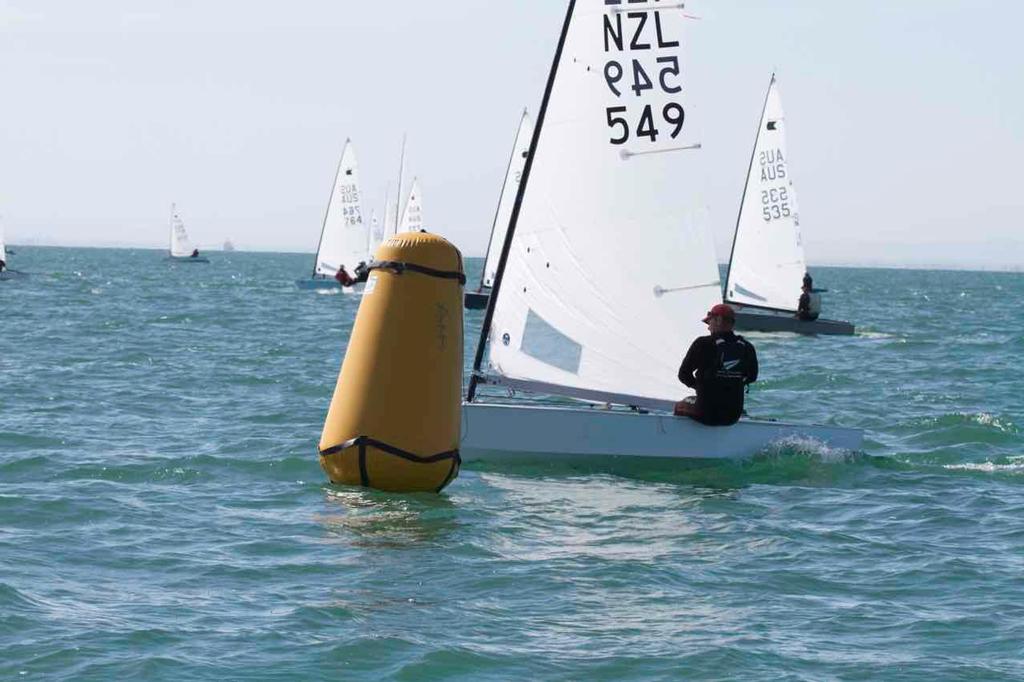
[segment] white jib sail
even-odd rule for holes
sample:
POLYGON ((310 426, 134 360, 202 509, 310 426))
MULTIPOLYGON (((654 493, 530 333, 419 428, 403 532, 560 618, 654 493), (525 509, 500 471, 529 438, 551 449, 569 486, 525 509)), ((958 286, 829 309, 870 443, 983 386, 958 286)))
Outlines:
POLYGON ((423 227, 423 221, 422 198, 418 178, 414 178, 410 192, 402 216, 400 232, 420 231, 423 227))
POLYGON ((6 262, 7 259, 5 243, 4 232, 2 225, 0 225, 0 260, 6 262))
POLYGON ((498 207, 493 225, 482 276, 482 287, 492 287, 506 236, 513 207, 529 151, 534 129, 532 120, 525 110, 520 123, 501 193, 498 207))
POLYGON ((172 204, 171 208, 170 229, 170 242, 169 249, 171 257, 187 257, 192 254, 193 248, 189 239, 183 222, 179 214, 176 209, 176 205, 172 204))
POLYGON ((725 295, 727 302, 793 312, 797 310, 806 265, 799 224, 797 199, 788 164, 788 152, 786 146, 786 123, 774 75, 769 87, 756 141, 737 224, 725 295))
POLYGON ((605 0, 576 0, 523 194, 522 203, 496 299, 489 341, 491 371, 521 382, 555 385, 553 392, 582 397, 596 391, 661 400, 677 400, 690 392, 677 379, 678 366, 693 339, 707 332, 701 321, 709 307, 722 299, 711 231, 699 217, 705 162, 689 99, 683 53, 687 21, 680 4, 638 3, 611 5, 605 0))
POLYGON ((315 275, 332 276, 343 266, 351 273, 360 262, 369 260, 368 251, 369 228, 362 215, 357 160, 351 141, 346 141, 326 213, 314 269, 315 275))

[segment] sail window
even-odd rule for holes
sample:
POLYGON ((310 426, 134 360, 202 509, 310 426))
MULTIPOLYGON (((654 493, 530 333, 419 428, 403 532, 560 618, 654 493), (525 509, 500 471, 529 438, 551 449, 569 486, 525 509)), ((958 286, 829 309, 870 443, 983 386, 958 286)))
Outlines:
POLYGON ((522 352, 546 364, 573 374, 578 374, 582 352, 582 346, 560 332, 548 323, 531 309, 528 314, 521 348, 522 352))

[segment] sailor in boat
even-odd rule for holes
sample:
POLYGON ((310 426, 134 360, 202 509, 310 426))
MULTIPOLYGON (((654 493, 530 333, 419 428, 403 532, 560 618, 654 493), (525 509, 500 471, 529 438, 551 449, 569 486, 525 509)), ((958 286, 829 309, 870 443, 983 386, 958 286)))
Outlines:
POLYGON ((370 271, 368 264, 364 261, 360 261, 354 271, 355 277, 349 274, 344 266, 340 266, 334 277, 342 287, 348 288, 360 283, 365 283, 369 277, 370 271))
POLYGON ((365 283, 369 277, 370 271, 369 267, 365 261, 360 261, 354 271, 355 276, 354 283, 365 283))
POLYGON ((4 272, 7 268, 6 261, 1 259, 0 260, 0 272, 4 272))
POLYGON ((198 248, 194 249, 190 256, 190 258, 199 258, 200 254, 198 248))
POLYGON ((821 298, 820 294, 814 291, 812 278, 806 273, 803 279, 802 292, 798 302, 797 318, 801 320, 808 321, 818 320, 821 310, 821 298))
POLYGON ((758 365, 756 352, 752 344, 734 332, 735 312, 728 304, 717 304, 712 307, 703 321, 708 327, 710 334, 696 339, 688 350, 678 373, 680 381, 696 391, 696 396, 676 403, 674 415, 689 417, 708 426, 726 426, 735 424, 743 413, 745 387, 758 379, 758 365))
POLYGON ((357 282, 347 271, 344 265, 340 265, 334 276, 334 277, 342 287, 351 287, 357 282))

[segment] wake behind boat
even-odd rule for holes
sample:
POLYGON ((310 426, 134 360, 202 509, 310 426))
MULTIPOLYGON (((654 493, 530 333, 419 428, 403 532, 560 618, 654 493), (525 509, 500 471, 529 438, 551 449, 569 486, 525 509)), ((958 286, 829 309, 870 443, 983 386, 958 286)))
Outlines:
POLYGON ((174 204, 171 205, 169 258, 173 263, 206 264, 210 262, 207 258, 200 256, 198 249, 194 248, 190 241, 183 222, 174 204))
POLYGON ((723 300, 734 307, 737 313, 737 330, 771 332, 784 331, 809 334, 829 334, 852 335, 855 327, 848 322, 820 319, 820 295, 808 285, 804 302, 805 310, 800 311, 801 284, 807 276, 805 255, 802 243, 797 198, 788 165, 785 118, 774 74, 767 92, 752 155, 738 217, 723 300))
POLYGON ((569 7, 496 272, 463 411, 465 421, 462 455, 465 460, 506 461, 526 456, 735 458, 751 456, 784 439, 811 439, 842 448, 859 448, 862 436, 858 430, 743 419, 731 427, 709 427, 663 412, 689 391, 677 382, 677 366, 688 343, 702 334, 699 320, 722 296, 710 228, 696 218, 705 166, 684 83, 683 50, 687 19, 677 6, 645 7, 627 13, 600 0, 572 0, 569 7), (509 390, 608 404, 611 410, 477 402, 478 388, 489 384, 509 390), (631 264, 628 276, 608 277, 624 262, 631 264))

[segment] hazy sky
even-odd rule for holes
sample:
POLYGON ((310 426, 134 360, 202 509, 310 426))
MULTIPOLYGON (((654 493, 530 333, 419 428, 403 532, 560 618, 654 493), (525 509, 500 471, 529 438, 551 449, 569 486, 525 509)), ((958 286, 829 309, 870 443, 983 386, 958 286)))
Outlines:
MULTIPOLYGON (((381 211, 386 185, 395 183, 401 135, 408 132, 410 171, 421 177, 427 226, 451 239, 469 255, 483 254, 520 109, 537 110, 565 10, 565 0, 290 0, 0 0, 0 208, 9 243, 165 245, 169 204, 176 200, 194 241, 213 246, 230 237, 239 248, 313 251, 338 158, 346 136, 356 143, 366 198, 381 211)), ((812 263, 1024 266, 1024 193, 1018 188, 1024 145, 1024 50, 1020 40, 1024 3, 989 0, 910 0, 864 3, 811 0, 692 0, 686 7, 697 16, 686 58, 702 111, 709 203, 721 260, 727 258, 751 147, 769 77, 776 70, 788 121, 791 172, 798 192, 808 260, 812 263)))

